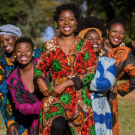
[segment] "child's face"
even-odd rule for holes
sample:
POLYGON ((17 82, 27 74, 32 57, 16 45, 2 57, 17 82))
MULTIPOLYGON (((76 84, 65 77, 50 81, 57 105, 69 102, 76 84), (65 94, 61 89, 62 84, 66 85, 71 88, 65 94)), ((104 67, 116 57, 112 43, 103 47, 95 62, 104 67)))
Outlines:
POLYGON ((20 43, 18 43, 15 48, 15 51, 16 59, 20 64, 25 65, 29 64, 31 62, 33 55, 34 52, 30 43, 22 42, 20 43))

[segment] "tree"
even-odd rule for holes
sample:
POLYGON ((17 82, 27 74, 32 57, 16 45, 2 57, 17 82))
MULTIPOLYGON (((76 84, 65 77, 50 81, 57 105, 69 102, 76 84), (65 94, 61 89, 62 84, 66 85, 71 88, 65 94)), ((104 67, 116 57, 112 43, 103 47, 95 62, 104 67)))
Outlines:
POLYGON ((104 23, 107 27, 108 22, 112 19, 116 17, 118 17, 122 19, 126 22, 127 28, 126 32, 125 39, 126 44, 130 44, 131 41, 133 46, 134 45, 135 47, 135 2, 132 0, 100 0, 87 0, 87 4, 88 8, 87 13, 86 11, 87 16, 92 15, 94 15, 100 18, 104 23))

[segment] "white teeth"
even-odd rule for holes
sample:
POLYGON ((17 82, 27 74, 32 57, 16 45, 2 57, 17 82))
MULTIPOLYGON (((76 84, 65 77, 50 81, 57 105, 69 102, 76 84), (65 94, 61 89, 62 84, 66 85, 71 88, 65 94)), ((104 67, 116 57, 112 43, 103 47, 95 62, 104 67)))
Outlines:
POLYGON ((114 41, 118 42, 119 40, 120 39, 114 38, 114 41))
POLYGON ((69 31, 71 29, 69 28, 64 28, 65 31, 69 31))
POLYGON ((93 45, 94 47, 98 47, 100 45, 93 45))
POLYGON ((23 61, 28 59, 24 57, 20 59, 23 61))
POLYGON ((8 50, 12 47, 9 46, 5 48, 7 49, 5 50, 8 50))

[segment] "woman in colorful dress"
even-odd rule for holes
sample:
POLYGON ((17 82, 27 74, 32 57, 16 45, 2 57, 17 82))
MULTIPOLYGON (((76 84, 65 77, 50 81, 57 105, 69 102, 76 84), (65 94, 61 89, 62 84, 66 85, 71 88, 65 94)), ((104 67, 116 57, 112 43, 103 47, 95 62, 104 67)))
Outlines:
POLYGON ((25 38, 20 38, 16 40, 15 45, 15 54, 17 62, 18 67, 11 73, 7 80, 8 87, 11 93, 13 101, 15 104, 15 109, 19 110, 19 112, 23 114, 21 118, 24 123, 25 127, 30 128, 30 135, 38 135, 38 123, 39 119, 38 118, 40 110, 41 101, 40 93, 39 94, 38 89, 35 88, 33 81, 33 76, 34 68, 38 61, 38 57, 33 59, 34 50, 33 52, 33 43, 31 40, 31 39, 24 37, 25 38))
POLYGON ((101 48, 102 48, 102 32, 105 36, 105 28, 103 22, 96 17, 92 16, 94 17, 89 17, 82 19, 81 20, 78 25, 79 35, 81 37, 85 39, 88 39, 92 44, 93 42, 94 49, 96 53, 96 66, 97 68, 94 79, 90 82, 89 87, 90 94, 92 102, 92 106, 93 108, 95 125, 96 131, 96 135, 112 135, 112 120, 111 111, 108 100, 108 93, 116 82, 116 65, 115 67, 116 61, 113 59, 105 56, 101 56, 103 55, 101 48))
MULTIPOLYGON (((117 82, 125 73, 128 73, 130 77, 130 78, 128 81, 121 84, 119 86, 115 85, 116 93, 118 92, 121 96, 124 96, 130 92, 135 89, 135 58, 133 54, 131 49, 129 47, 125 46, 125 43, 123 42, 126 28, 125 22, 117 17, 109 22, 107 32, 107 39, 104 39, 104 48, 103 46, 104 55, 115 59, 116 61, 117 78, 117 82)), ((117 95, 111 92, 110 91, 109 101, 110 99, 111 111, 112 111, 113 135, 119 135, 119 131, 118 114, 118 106, 117 95)))
POLYGON ((95 135, 95 127, 93 114, 92 105, 89 94, 87 84, 94 78, 95 72, 95 60, 96 56, 92 46, 90 42, 79 37, 75 37, 74 33, 79 19, 80 15, 78 10, 74 4, 65 4, 57 7, 53 17, 56 22, 61 33, 61 36, 57 36, 47 42, 43 43, 42 50, 39 60, 35 70, 35 76, 36 82, 40 89, 47 97, 43 99, 42 103, 43 113, 42 111, 43 117, 43 132, 40 134, 47 135, 71 135, 69 134, 78 135, 95 135), (42 79, 45 75, 46 71, 48 68, 52 75, 52 81, 49 87, 49 89, 42 79))
MULTIPOLYGON (((21 37, 22 35, 22 34, 19 28, 13 25, 9 24, 1 26, 0 27, 0 45, 5 52, 3 57, 1 58, 0 63, 0 108, 2 116, 5 122, 5 124, 7 128, 7 133, 13 135, 14 135, 14 131, 17 135, 17 131, 19 135, 26 134, 30 133, 29 132, 27 128, 23 127, 19 118, 21 118, 20 117, 17 112, 13 112, 12 108, 13 109, 14 109, 12 101, 11 96, 7 88, 7 85, 6 81, 9 75, 15 68, 14 48, 14 44, 17 38, 21 37)), ((38 49, 33 53, 38 57, 40 53, 40 50, 38 49)))

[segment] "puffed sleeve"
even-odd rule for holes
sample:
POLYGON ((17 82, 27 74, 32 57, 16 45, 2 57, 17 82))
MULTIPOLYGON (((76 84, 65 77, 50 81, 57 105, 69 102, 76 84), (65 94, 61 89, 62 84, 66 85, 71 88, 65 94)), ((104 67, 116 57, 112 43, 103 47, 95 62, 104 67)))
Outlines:
POLYGON ((81 41, 84 45, 79 54, 75 59, 75 63, 76 67, 75 65, 76 76, 70 79, 74 82, 76 90, 78 90, 89 83, 94 77, 95 73, 95 67, 96 55, 94 51, 93 46, 88 40, 86 41, 85 42, 82 38, 81 41))
POLYGON ((130 79, 126 82, 123 83, 118 86, 118 93, 122 96, 124 96, 130 92, 135 89, 135 58, 132 52, 133 51, 129 51, 127 59, 125 63, 124 70, 124 72, 126 72, 130 75, 130 79))
POLYGON ((103 64, 100 60, 98 63, 96 74, 99 74, 97 76, 95 75, 94 79, 90 82, 90 88, 89 86, 90 91, 97 92, 105 92, 109 90, 113 87, 116 82, 116 61, 113 59, 108 57, 104 58, 106 57, 101 58, 103 59, 103 64), (104 65, 106 64, 107 66, 105 67, 107 67, 105 70, 104 65))
POLYGON ((44 43, 43 44, 41 48, 41 54, 40 54, 38 63, 35 68, 34 73, 34 80, 36 84, 36 80, 39 76, 40 77, 44 79, 46 76, 46 72, 47 72, 51 62, 52 57, 53 53, 52 55, 53 51, 50 51, 50 50, 46 48, 46 42, 44 43))
POLYGON ((5 123, 5 124, 8 129, 11 125, 15 124, 15 119, 13 115, 13 111, 11 107, 10 100, 8 95, 9 95, 7 87, 6 78, 5 79, 6 72, 5 68, 6 68, 2 61, 0 61, 0 107, 1 113, 5 123))
POLYGON ((21 91, 20 92, 19 81, 18 83, 17 78, 14 78, 11 76, 10 75, 7 81, 9 91, 10 90, 12 97, 13 101, 15 104, 15 108, 19 110, 19 112, 20 112, 25 115, 32 114, 39 114, 40 110, 41 101, 38 101, 28 102, 24 100, 24 96, 25 96, 27 95, 23 95, 21 91), (15 80, 11 82, 13 83, 10 83, 12 79, 13 80, 15 80))

